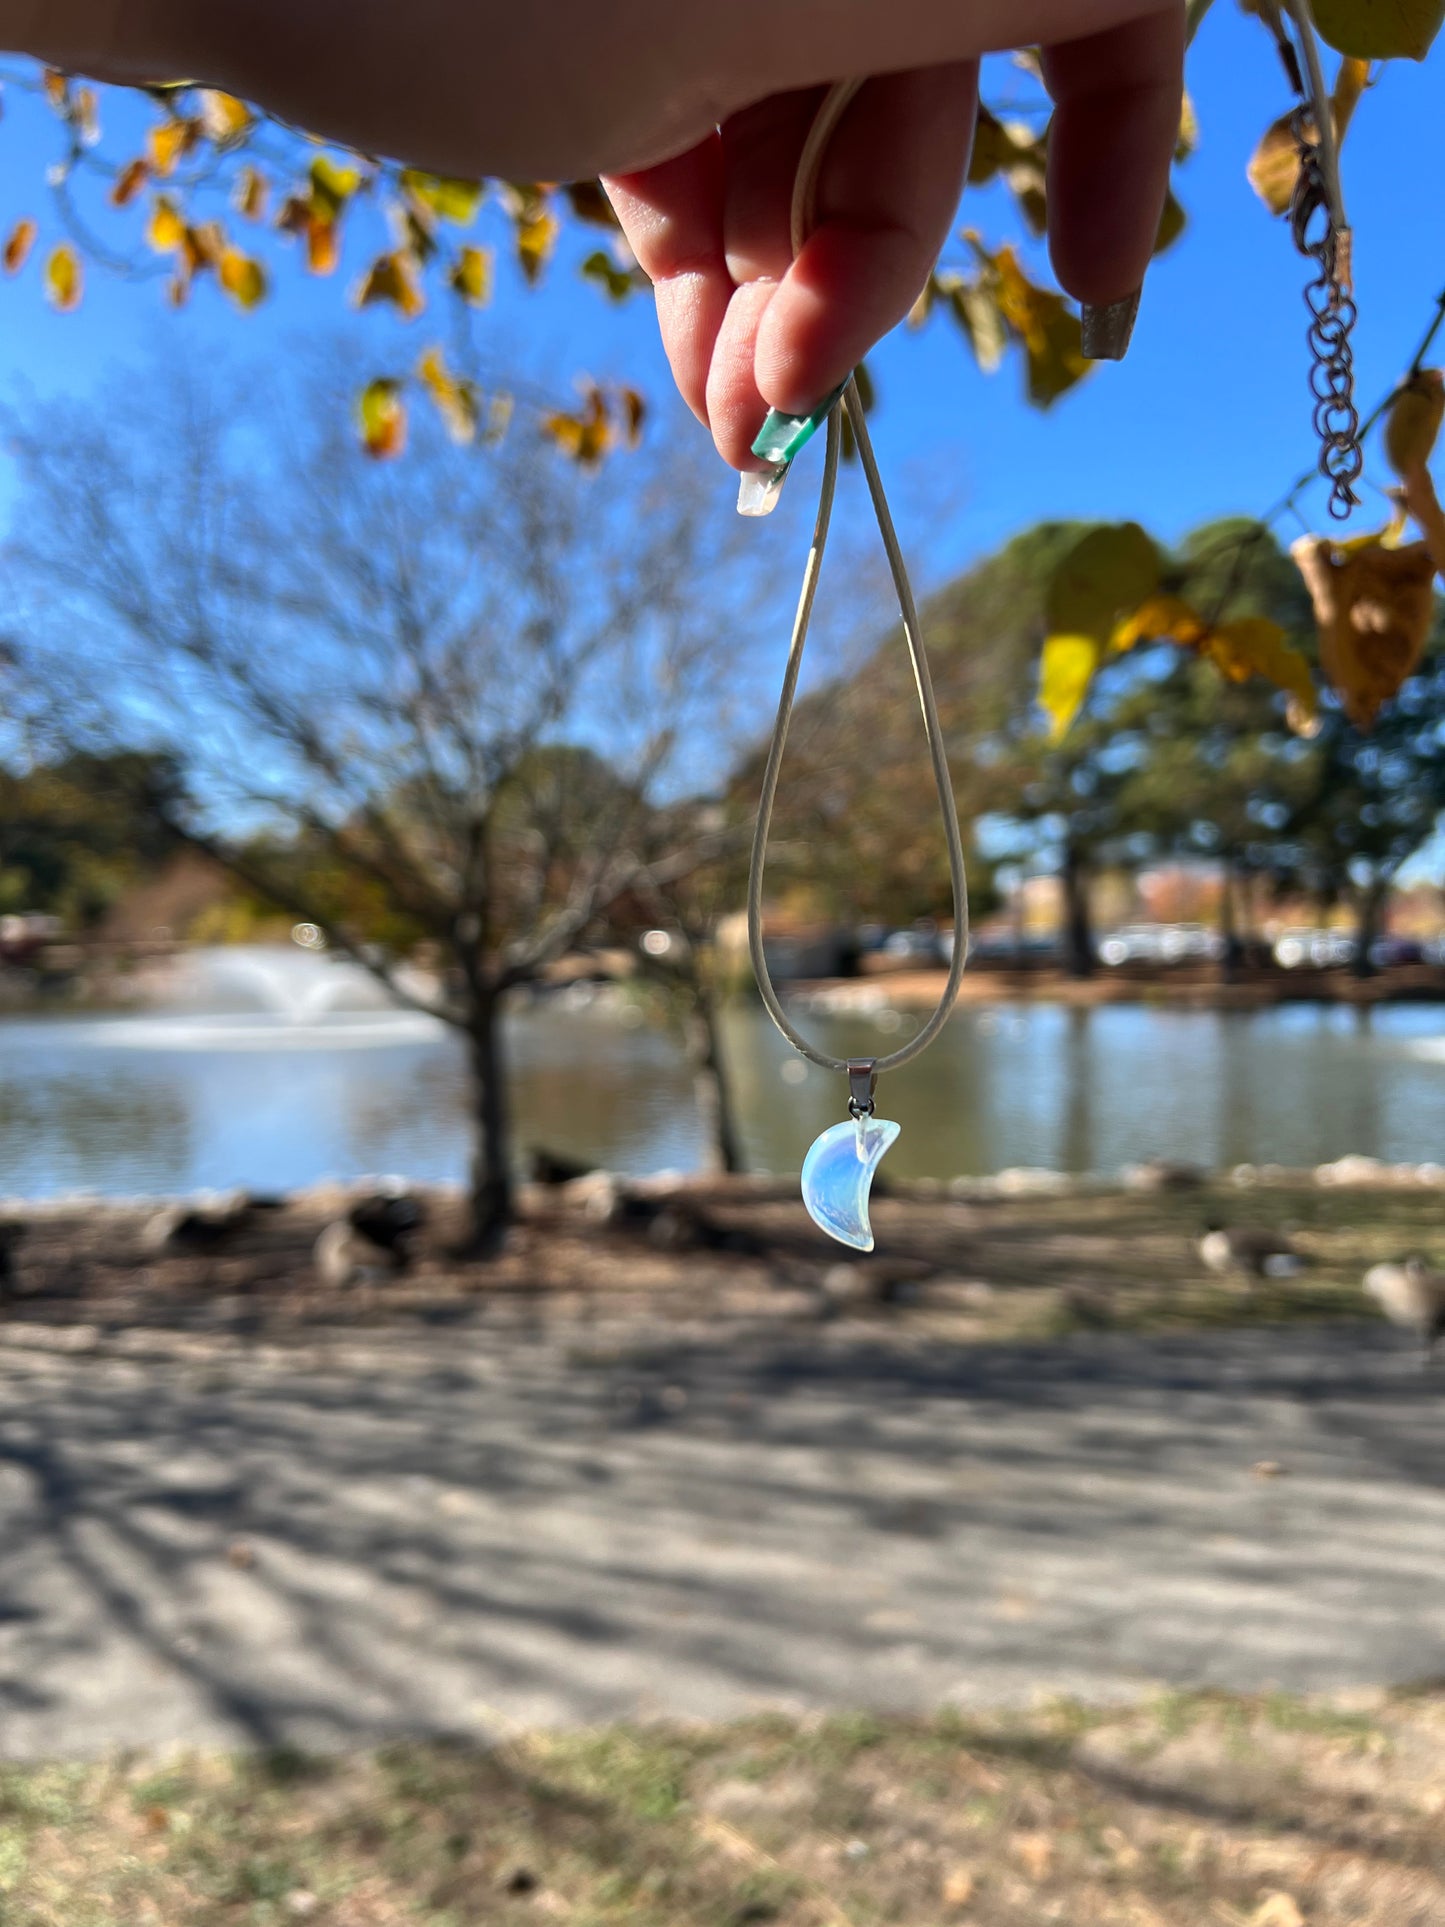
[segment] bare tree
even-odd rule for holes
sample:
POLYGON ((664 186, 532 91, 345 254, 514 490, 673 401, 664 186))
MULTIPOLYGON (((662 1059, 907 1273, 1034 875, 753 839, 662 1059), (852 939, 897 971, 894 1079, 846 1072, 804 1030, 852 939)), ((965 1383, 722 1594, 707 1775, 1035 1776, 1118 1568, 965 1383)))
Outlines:
POLYGON ((521 438, 462 450, 425 431, 400 462, 372 463, 344 431, 327 385, 238 407, 209 380, 182 373, 159 411, 134 407, 119 390, 85 404, 43 404, 7 422, 20 500, 7 558, 9 628, 32 699, 41 690, 52 735, 73 747, 154 746, 172 750, 185 770, 186 804, 167 809, 173 828, 362 962, 401 999, 441 1017, 465 1038, 474 1092, 473 1220, 478 1248, 491 1244, 512 1211, 512 1164, 501 1015, 508 996, 588 935, 621 898, 666 889, 714 852, 707 834, 658 846, 656 800, 708 784, 707 759, 740 674, 755 572, 741 565, 725 494, 686 461, 621 457, 595 476, 521 438), (378 925, 426 943, 442 963, 431 991, 371 940, 378 925))

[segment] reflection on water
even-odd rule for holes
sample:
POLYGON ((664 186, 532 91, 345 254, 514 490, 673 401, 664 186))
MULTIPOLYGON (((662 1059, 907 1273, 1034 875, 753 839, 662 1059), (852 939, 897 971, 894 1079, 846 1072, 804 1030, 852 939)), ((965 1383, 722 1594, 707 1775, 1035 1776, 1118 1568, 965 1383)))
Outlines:
MULTIPOLYGON (((1356 1151, 1400 1162, 1445 1154, 1445 1007, 1389 1007, 1370 1012, 1302 1005, 1248 1015, 1117 1006, 1089 1011, 1003 1005, 961 1012, 931 1051, 885 1081, 883 1111, 904 1127, 889 1164, 899 1176, 978 1174, 1014 1164, 1103 1171, 1154 1154, 1220 1166, 1246 1161, 1307 1165, 1356 1151)), ((407 1013, 338 1010, 284 1023, 258 1013, 0 1021, 0 1194, 48 1196, 73 1190, 174 1192, 206 1186, 290 1187, 325 1176, 396 1171, 431 1180, 460 1179, 467 1160, 465 1090, 460 1047, 436 1025, 407 1013)), ((671 1036, 623 1022, 624 1012, 546 1007, 520 1012, 508 1028, 519 1140, 634 1171, 690 1167, 701 1159, 690 1075, 671 1036)), ((802 1064, 754 1007, 732 1012, 726 1034, 749 1156, 757 1168, 795 1171, 812 1136, 843 1114, 844 1081, 802 1064)), ((839 1055, 893 1049, 915 1020, 884 1011, 878 1017, 805 1018, 820 1043, 839 1055)))

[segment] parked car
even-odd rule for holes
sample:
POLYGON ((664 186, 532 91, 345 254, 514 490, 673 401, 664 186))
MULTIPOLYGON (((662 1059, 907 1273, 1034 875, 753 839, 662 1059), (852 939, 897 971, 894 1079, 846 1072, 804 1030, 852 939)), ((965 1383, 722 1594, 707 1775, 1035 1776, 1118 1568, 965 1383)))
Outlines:
POLYGON ((1341 967, 1353 961, 1356 946, 1353 940, 1339 933, 1322 929, 1297 928, 1284 931, 1276 938, 1273 948, 1274 961, 1285 970, 1309 966, 1317 968, 1341 967))
POLYGON ((1427 961, 1425 946, 1411 938, 1386 935, 1375 940, 1370 946, 1368 953, 1369 962, 1377 969, 1383 969, 1418 964, 1427 961))
POLYGON ((951 952, 945 945, 936 929, 914 928, 894 930, 881 945, 883 956, 924 967, 930 967, 948 963, 951 952))

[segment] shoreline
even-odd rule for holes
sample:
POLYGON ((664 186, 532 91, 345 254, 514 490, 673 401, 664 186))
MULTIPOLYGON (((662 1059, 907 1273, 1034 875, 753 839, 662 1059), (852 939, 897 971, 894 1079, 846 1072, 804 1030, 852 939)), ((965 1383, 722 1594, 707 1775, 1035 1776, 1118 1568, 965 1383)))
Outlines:
MULTIPOLYGON (((1251 1011, 1309 1002, 1369 1009, 1381 1004, 1420 1003, 1445 1005, 1445 969, 1425 965, 1403 967, 1360 980, 1342 969, 1257 973, 1229 982, 1221 981, 1216 967, 1143 973, 1126 966, 1100 970, 1088 979, 1072 979, 1054 970, 966 969, 954 1008, 1005 1002, 1052 1003, 1075 1009, 1139 1003, 1221 1011, 1251 1011)), ((906 1009, 932 1009, 945 989, 948 972, 940 968, 873 972, 856 978, 797 979, 783 987, 788 997, 815 1000, 818 1007, 846 1011, 876 1008, 882 1003, 906 1009)))

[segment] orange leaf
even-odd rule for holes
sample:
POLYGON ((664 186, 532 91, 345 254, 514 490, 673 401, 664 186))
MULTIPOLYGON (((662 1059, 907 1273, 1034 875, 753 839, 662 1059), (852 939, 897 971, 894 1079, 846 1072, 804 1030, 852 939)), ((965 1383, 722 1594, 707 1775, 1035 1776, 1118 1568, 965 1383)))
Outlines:
POLYGON ((124 207, 134 200, 151 175, 150 163, 143 157, 137 157, 123 167, 113 184, 108 198, 113 206, 124 207))
POLYGON ((242 169, 237 179, 232 198, 232 204, 238 213, 247 219, 257 221, 263 217, 266 209, 268 189, 266 178, 256 167, 248 165, 242 169))
POLYGON ((159 177, 170 176, 179 160, 195 145, 200 133, 200 123, 194 120, 173 118, 162 121, 152 126, 147 134, 147 152, 152 171, 159 177))
POLYGON ((1340 695, 1349 718, 1363 731, 1371 726, 1382 704, 1397 693, 1422 654, 1434 618, 1434 558, 1424 541, 1389 549, 1378 543, 1344 552, 1327 539, 1307 536, 1294 543, 1291 551, 1312 597, 1319 631, 1320 663, 1327 678, 1340 695))
POLYGON ((336 224, 333 220, 317 218, 313 216, 306 225, 307 263, 310 272, 317 275, 328 275, 335 270, 339 259, 339 244, 336 224))
POLYGON ((28 257, 37 235, 37 224, 31 217, 24 217, 17 222, 5 244, 3 255, 3 264, 6 274, 17 273, 28 257))

